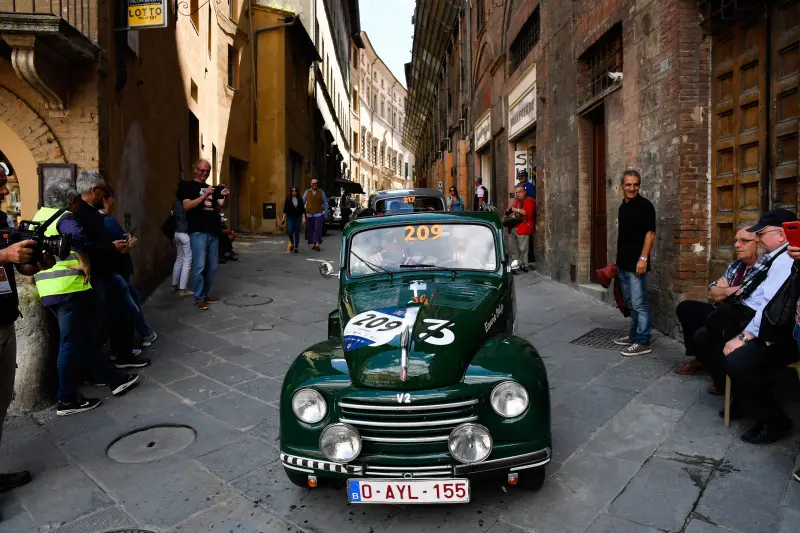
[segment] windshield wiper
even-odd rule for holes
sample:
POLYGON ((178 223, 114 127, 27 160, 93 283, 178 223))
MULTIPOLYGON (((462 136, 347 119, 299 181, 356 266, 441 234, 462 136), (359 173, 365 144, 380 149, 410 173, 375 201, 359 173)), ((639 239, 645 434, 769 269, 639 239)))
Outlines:
POLYGON ((437 266, 438 265, 421 263, 419 264, 402 264, 398 265, 400 269, 401 268, 436 268, 437 266))
POLYGON ((356 257, 360 261, 367 266, 374 272, 380 272, 388 274, 392 281, 392 272, 379 265, 370 262, 364 259, 357 254, 351 250, 350 254, 356 257))

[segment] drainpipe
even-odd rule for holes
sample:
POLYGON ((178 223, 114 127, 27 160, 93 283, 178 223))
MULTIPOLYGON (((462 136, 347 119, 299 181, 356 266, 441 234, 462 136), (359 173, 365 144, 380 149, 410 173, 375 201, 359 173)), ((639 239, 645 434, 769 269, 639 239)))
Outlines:
POLYGON ((258 56, 258 36, 262 33, 272 30, 292 26, 300 19, 296 16, 290 16, 284 20, 291 20, 285 23, 263 27, 255 30, 252 29, 252 0, 250 0, 250 24, 253 65, 253 136, 254 143, 258 141, 258 118, 257 114, 258 106, 258 64, 257 60, 258 56))

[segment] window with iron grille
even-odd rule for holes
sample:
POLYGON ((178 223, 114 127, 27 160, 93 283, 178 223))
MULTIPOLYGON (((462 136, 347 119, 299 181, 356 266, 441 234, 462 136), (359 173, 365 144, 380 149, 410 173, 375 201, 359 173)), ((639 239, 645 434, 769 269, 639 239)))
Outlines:
POLYGON ((610 76, 611 73, 623 73, 623 67, 622 24, 617 24, 585 53, 583 60, 586 69, 585 86, 585 103, 620 82, 610 76))
POLYGON ((366 157, 366 146, 367 142, 366 133, 366 128, 362 126, 361 131, 361 140, 362 138, 361 153, 362 157, 366 157))
POLYGON ((515 71, 528 55, 539 41, 540 35, 540 10, 538 6, 522 27, 510 46, 509 51, 511 72, 515 71))

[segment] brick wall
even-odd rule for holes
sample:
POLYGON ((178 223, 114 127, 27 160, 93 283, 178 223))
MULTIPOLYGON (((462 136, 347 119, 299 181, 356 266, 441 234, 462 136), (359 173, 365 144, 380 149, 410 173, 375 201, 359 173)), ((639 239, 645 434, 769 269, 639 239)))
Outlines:
POLYGON ((585 80, 584 53, 615 24, 622 23, 624 81, 619 89, 606 95, 602 103, 607 136, 606 181, 608 261, 616 258, 617 212, 621 199, 619 179, 624 168, 638 168, 643 175, 642 194, 654 203, 657 213, 657 236, 648 283, 655 327, 672 335, 679 332, 673 309, 682 298, 704 296, 708 261, 708 132, 707 109, 709 92, 708 45, 699 26, 700 18, 694 2, 687 0, 655 2, 577 0, 573 2, 542 1, 542 31, 543 49, 537 64, 537 79, 543 99, 538 119, 537 138, 539 209, 537 251, 541 271, 558 280, 569 282, 569 265, 576 265, 578 283, 588 281, 591 239, 591 123, 581 115, 577 99, 585 80))

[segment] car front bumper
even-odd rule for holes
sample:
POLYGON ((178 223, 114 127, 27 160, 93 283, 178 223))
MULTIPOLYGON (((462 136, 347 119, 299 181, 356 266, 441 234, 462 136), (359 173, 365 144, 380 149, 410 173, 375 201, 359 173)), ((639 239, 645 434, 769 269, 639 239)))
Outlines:
POLYGON ((343 464, 281 452, 280 459, 284 467, 292 471, 317 476, 339 479, 359 477, 370 478, 443 478, 511 474, 523 470, 545 466, 551 461, 551 448, 546 448, 533 452, 471 464, 444 464, 424 466, 417 465, 399 466, 385 466, 375 463, 367 463, 343 464))

